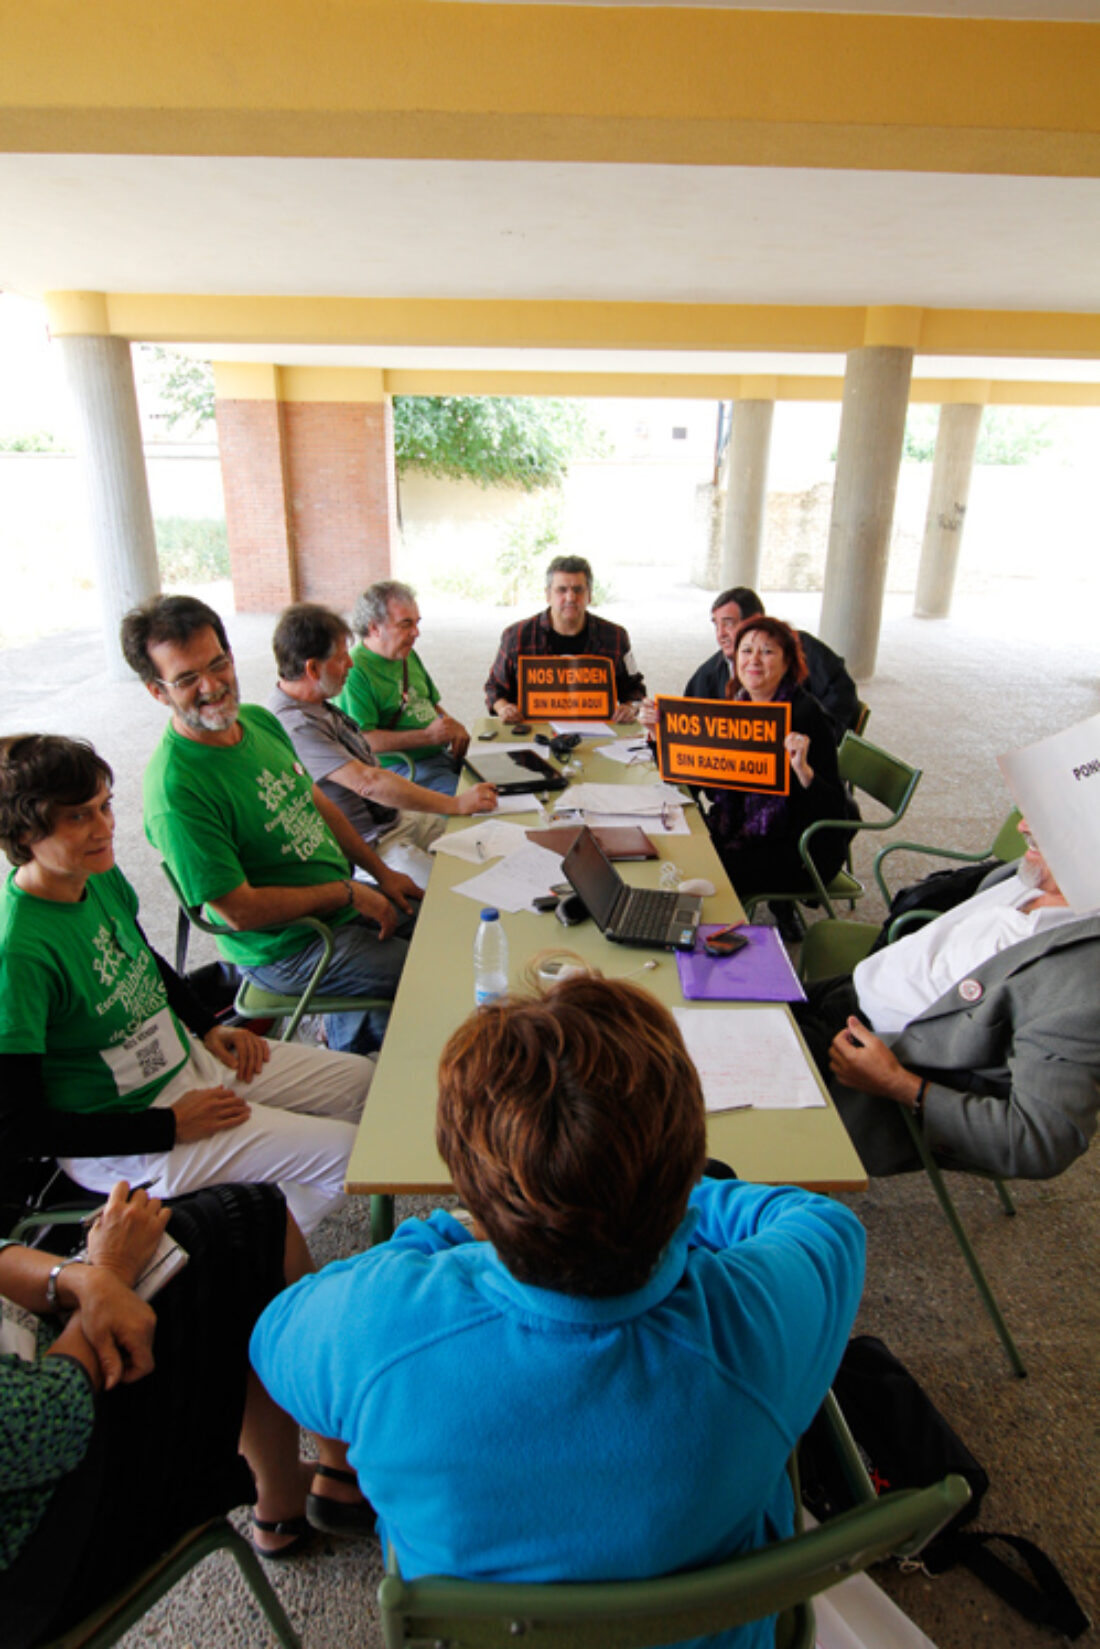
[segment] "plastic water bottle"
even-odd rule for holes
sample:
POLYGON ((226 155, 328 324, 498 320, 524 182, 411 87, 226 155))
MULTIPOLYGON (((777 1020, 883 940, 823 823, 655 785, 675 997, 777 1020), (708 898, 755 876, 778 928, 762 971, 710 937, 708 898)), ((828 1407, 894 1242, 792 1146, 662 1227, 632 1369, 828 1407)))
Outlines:
POLYGON ((508 992, 508 953, 507 938, 497 909, 492 907, 482 908, 480 924, 475 937, 473 954, 475 993, 475 1004, 480 1005, 496 1000, 508 992))

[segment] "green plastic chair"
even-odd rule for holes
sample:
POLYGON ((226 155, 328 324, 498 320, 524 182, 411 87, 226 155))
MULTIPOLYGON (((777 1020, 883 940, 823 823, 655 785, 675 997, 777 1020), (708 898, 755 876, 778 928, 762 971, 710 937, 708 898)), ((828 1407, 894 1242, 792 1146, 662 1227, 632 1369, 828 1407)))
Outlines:
POLYGON ((838 751, 838 766, 841 779, 885 807, 890 815, 882 820, 827 819, 814 821, 801 835, 798 848, 813 888, 795 892, 788 889, 753 894, 744 902, 749 921, 760 903, 788 902, 820 904, 831 918, 836 916, 833 901, 847 901, 850 909, 867 890, 849 868, 839 871, 826 887, 818 871, 811 852, 814 837, 823 830, 841 828, 857 833, 866 831, 881 832, 895 827, 905 814, 923 772, 849 731, 845 734, 838 751))
POLYGON ((500 1649, 521 1637, 547 1649, 642 1649, 735 1627, 777 1613, 776 1644, 784 1649, 813 1649, 814 1631, 813 1597, 888 1555, 907 1556, 918 1550, 966 1504, 971 1494, 964 1479, 951 1475, 932 1487, 888 1494, 873 1504, 862 1504, 813 1529, 706 1569, 641 1581, 543 1584, 469 1582, 436 1576, 408 1582, 401 1577, 391 1550, 378 1592, 384 1645, 391 1649, 500 1649))
POLYGON ((892 842, 881 848, 875 858, 873 869, 878 888, 888 909, 894 896, 886 882, 883 868, 888 858, 896 852, 906 852, 970 863, 978 863, 994 857, 1004 863, 1011 863, 1023 856, 1026 845, 1018 829, 1021 818, 1020 809, 1012 809, 988 847, 977 853, 908 841, 892 842))
MULTIPOLYGON (((905 1107, 899 1107, 932 1188, 1015 1376, 1024 1378, 1028 1372, 947 1187, 942 1172, 929 1150, 922 1133, 905 1107)), ((803 940, 799 960, 799 974, 804 984, 848 974, 868 954, 880 930, 877 924, 826 919, 811 924, 803 940)), ((939 913, 910 911, 893 923, 889 931, 890 942, 899 937, 903 927, 916 921, 932 919, 939 913)), ((1016 1210, 1010 1194, 1000 1178, 992 1175, 977 1177, 991 1178, 1005 1214, 1013 1216, 1016 1210)))
POLYGON ((181 1578, 213 1552, 224 1549, 233 1557, 247 1585, 283 1649, 301 1649, 301 1642, 249 1542, 222 1516, 191 1530, 110 1600, 67 1631, 43 1643, 38 1649, 108 1649, 136 1624, 181 1578))
MULTIPOLYGON (((321 940, 321 955, 303 991, 298 995, 270 990, 245 977, 241 979, 234 1004, 234 1013, 239 1020, 284 1020, 280 1041, 291 1041, 306 1013, 321 1014, 391 1009, 393 1003, 384 998, 324 994, 319 988, 333 952, 333 936, 331 927, 319 918, 306 915, 289 922, 248 931, 283 931, 290 927, 305 928, 321 940)), ((189 905, 169 866, 162 861, 162 869, 179 904, 181 929, 177 936, 176 967, 181 974, 186 956, 186 929, 193 926, 216 937, 224 937, 225 928, 212 923, 204 916, 200 907, 189 905)), ((371 1196, 371 1221, 372 1241, 386 1241, 394 1229, 394 1203, 392 1194, 377 1194, 371 1196)))

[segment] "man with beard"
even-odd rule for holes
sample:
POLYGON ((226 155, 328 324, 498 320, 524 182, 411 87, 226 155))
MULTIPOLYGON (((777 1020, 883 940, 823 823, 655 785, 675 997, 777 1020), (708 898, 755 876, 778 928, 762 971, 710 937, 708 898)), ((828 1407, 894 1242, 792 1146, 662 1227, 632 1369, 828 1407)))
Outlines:
POLYGON ((428 848, 444 830, 446 818, 490 812, 497 807, 496 790, 489 784, 475 784, 460 796, 447 794, 406 778, 380 764, 365 733, 335 703, 353 668, 348 644, 352 632, 336 612, 318 603, 299 602, 283 610, 272 639, 279 680, 267 704, 286 730, 309 774, 391 869, 405 870, 421 888, 426 886, 432 863, 428 848))
POLYGON ((1100 915, 1071 911, 1042 852, 1021 820, 1028 847, 1020 863, 992 872, 977 893, 924 927, 865 958, 848 977, 820 982, 794 1011, 869 1173, 891 1174, 920 1166, 899 1107, 909 1108, 941 1166, 1009 1177, 1046 1178, 1062 1172, 1089 1145, 1100 1104, 1100 1024, 1096 1011, 1096 981, 1100 964, 1100 915))
MULTIPOLYGON (((334 951, 319 988, 328 994, 394 997, 420 890, 410 878, 390 869, 307 775, 278 719, 259 705, 242 705, 228 639, 218 614, 191 596, 157 596, 125 616, 120 633, 123 653, 152 696, 170 711, 171 722, 144 773, 145 833, 170 867, 189 905, 205 904, 226 933, 217 940, 221 954, 264 988, 292 993, 304 987, 319 956, 320 942, 307 929, 289 925, 302 916, 322 917, 333 929, 334 951), (378 886, 353 879, 352 864, 365 870, 378 886)), ((378 1045, 387 1015, 329 1014, 326 1025, 330 1048, 361 1053, 378 1045)))

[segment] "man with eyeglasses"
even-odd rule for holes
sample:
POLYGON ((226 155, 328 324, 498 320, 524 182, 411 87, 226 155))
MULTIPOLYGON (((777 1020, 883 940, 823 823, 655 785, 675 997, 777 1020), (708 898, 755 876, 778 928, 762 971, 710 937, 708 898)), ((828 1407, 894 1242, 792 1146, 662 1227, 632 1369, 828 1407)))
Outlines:
MULTIPOLYGON (((398 984, 421 890, 411 878, 388 867, 309 777, 279 721, 262 706, 241 704, 231 652, 220 616, 195 597, 158 595, 125 616, 121 632, 122 652, 151 695, 169 710, 171 721, 144 774, 144 820, 147 837, 169 866, 189 905, 205 904, 225 933, 217 938, 221 954, 264 988, 292 993, 305 986, 319 957, 320 943, 309 929, 288 925, 305 915, 323 919, 333 928, 334 950, 320 986, 328 994, 393 998, 398 984), (362 868, 376 885, 354 879, 352 866, 362 868)), ((326 1028, 331 1049, 367 1053, 379 1043, 388 1014, 380 1010, 327 1015, 326 1028)))
POLYGON ((592 568, 586 558, 571 555, 554 557, 546 571, 547 608, 528 619, 512 625, 503 631, 496 657, 484 690, 487 709, 507 725, 520 722, 518 678, 520 656, 603 656, 612 661, 617 704, 611 718, 616 724, 635 721, 641 701, 645 699, 645 684, 633 654, 629 635, 625 628, 589 612, 593 581, 592 568))
POLYGON ((414 782, 443 794, 454 795, 463 758, 469 745, 469 731, 442 707, 439 692, 414 648, 420 629, 420 614, 413 588, 397 580, 381 580, 368 587, 357 600, 352 615, 352 629, 362 639, 350 652, 352 668, 335 702, 367 736, 372 751, 382 765, 405 771, 406 761, 393 759, 389 752, 400 753, 415 764, 414 782))
POLYGON ((849 976, 818 982, 794 1012, 868 1172, 888 1175, 921 1165, 900 1111, 909 1109, 940 1166, 1016 1178, 1049 1178, 1065 1170, 1086 1148, 1095 1130, 1100 1098, 1100 1024, 1095 1003, 1100 956, 1100 914, 1075 912, 1069 906, 1039 845, 1020 822, 1028 846, 1021 861, 993 871, 976 893, 923 927, 866 957, 849 976))

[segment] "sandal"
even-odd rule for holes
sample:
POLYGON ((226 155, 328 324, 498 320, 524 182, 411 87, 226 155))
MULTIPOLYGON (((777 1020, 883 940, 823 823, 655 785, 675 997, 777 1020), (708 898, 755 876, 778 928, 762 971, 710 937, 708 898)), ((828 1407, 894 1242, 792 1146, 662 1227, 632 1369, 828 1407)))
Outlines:
MULTIPOLYGON (((306 1499, 306 1518, 313 1529, 330 1535, 345 1536, 371 1535, 375 1532, 376 1514, 369 1501, 347 1502, 323 1494, 309 1493, 306 1499)), ((353 1471, 317 1464, 314 1469, 316 1475, 358 1487, 358 1479, 353 1471)))
POLYGON ((314 1534, 314 1529, 306 1517, 301 1515, 281 1520, 262 1520, 253 1513, 251 1517, 252 1527, 264 1533, 293 1537, 286 1545, 273 1550, 264 1549, 253 1539, 251 1543, 257 1555, 268 1561, 281 1562, 297 1556, 311 1544, 314 1534))

